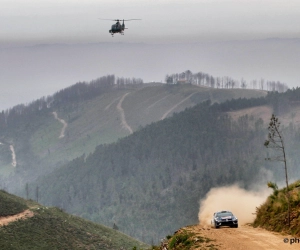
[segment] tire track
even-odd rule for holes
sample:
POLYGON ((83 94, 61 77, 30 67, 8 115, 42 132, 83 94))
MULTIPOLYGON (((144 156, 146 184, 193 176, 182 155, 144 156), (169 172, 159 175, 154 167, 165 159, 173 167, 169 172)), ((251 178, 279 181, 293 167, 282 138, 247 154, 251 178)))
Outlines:
POLYGON ((158 103, 162 101, 171 95, 173 94, 169 94, 160 99, 155 102, 149 106, 148 105, 147 109, 151 108, 158 103))
POLYGON ((110 108, 113 103, 120 99, 120 97, 118 97, 114 99, 111 103, 106 106, 104 110, 106 111, 106 110, 110 108))
POLYGON ((166 112, 165 113, 161 118, 160 120, 162 120, 166 118, 170 113, 180 105, 187 100, 192 96, 197 93, 199 92, 194 92, 196 93, 193 93, 188 96, 175 105, 166 112))
POLYGON ((118 103, 117 108, 117 109, 120 113, 121 119, 121 123, 122 127, 126 128, 130 133, 131 135, 133 132, 132 128, 128 125, 128 124, 125 117, 124 109, 122 108, 122 104, 125 98, 130 92, 129 92, 125 94, 124 94, 118 103))

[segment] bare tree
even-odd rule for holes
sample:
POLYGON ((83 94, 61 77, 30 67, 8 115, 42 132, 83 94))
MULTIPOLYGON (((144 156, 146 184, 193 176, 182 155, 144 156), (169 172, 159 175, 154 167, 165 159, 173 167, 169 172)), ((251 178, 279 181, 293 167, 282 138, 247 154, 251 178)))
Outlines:
POLYGON ((241 88, 246 89, 247 87, 246 81, 242 78, 241 81, 241 88))
POLYGON ((284 163, 285 176, 286 182, 286 195, 288 202, 288 224, 290 227, 290 200, 288 180, 288 176, 287 165, 285 148, 281 130, 280 129, 280 123, 277 118, 273 113, 269 124, 268 131, 269 131, 268 135, 268 139, 265 141, 264 146, 268 148, 270 148, 276 151, 276 153, 274 157, 270 157, 266 158, 266 160, 270 160, 279 161, 284 163))
POLYGON ((265 79, 261 78, 259 83, 261 91, 262 90, 264 90, 264 80, 265 79))
POLYGON ((36 200, 38 203, 39 199, 39 187, 37 185, 36 190, 36 200))
POLYGON ((28 184, 27 182, 25 187, 26 193, 26 198, 28 201, 29 193, 29 189, 28 184))

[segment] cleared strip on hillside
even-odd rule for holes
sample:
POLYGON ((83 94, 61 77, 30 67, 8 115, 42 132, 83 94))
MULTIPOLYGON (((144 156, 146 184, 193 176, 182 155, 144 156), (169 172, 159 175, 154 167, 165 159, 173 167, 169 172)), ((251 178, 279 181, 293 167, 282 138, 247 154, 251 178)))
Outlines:
POLYGON ((160 102, 167 98, 171 95, 173 94, 169 94, 160 99, 155 102, 146 108, 149 109, 151 108, 160 102))
POLYGON ((125 117, 125 113, 123 107, 122 109, 122 104, 125 98, 130 92, 126 93, 125 93, 120 100, 117 106, 118 111, 120 112, 121 118, 121 125, 125 128, 131 133, 133 133, 133 130, 132 129, 128 124, 125 117))
POLYGON ((60 133, 59 138, 63 138, 65 135, 65 131, 68 125, 65 121, 65 120, 59 118, 57 114, 57 112, 53 112, 52 114, 53 114, 56 120, 57 120, 63 124, 63 127, 60 133))
POLYGON ((15 151, 13 145, 10 145, 10 149, 12 154, 12 163, 11 163, 13 167, 16 167, 17 165, 16 156, 15 151))
POLYGON ((168 115, 180 105, 187 100, 192 96, 197 93, 199 92, 194 92, 196 93, 193 93, 188 96, 182 100, 178 103, 176 104, 166 112, 165 113, 161 118, 160 120, 161 120, 165 119, 168 115))

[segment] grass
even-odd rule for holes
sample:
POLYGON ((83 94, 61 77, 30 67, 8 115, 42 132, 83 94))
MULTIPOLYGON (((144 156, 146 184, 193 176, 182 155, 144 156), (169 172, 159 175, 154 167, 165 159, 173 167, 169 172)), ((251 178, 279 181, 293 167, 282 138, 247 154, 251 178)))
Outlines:
POLYGON ((39 250, 46 249, 101 249, 105 250, 122 249, 132 250, 135 246, 138 249, 147 249, 149 246, 130 237, 116 230, 85 220, 81 218, 64 213, 61 209, 53 207, 52 208, 44 207, 34 202, 24 200, 16 196, 11 195, 3 191, 0 191, 1 205, 0 216, 7 216, 8 211, 13 214, 19 213, 29 208, 34 212, 34 216, 26 219, 13 222, 5 226, 0 227, 0 249, 35 249, 39 250))
POLYGON ((20 198, 16 196, 8 194, 6 191, 0 190, 0 217, 2 217, 14 215, 22 212, 28 208, 27 203, 20 198))
POLYGON ((43 157, 48 154, 48 149, 52 151, 54 146, 58 143, 59 139, 58 139, 61 128, 61 123, 58 121, 54 119, 53 115, 49 112, 49 117, 45 121, 44 126, 35 132, 30 141, 32 149, 35 154, 43 157))
POLYGON ((297 181, 290 185, 289 186, 289 191, 291 208, 290 219, 290 228, 288 225, 287 213, 288 209, 288 204, 286 194, 286 187, 280 190, 274 189, 274 193, 269 196, 264 204, 257 208, 256 218, 253 224, 254 227, 262 227, 272 231, 288 233, 296 236, 300 236, 300 181, 297 181))
POLYGON ((43 125, 38 128, 30 139, 30 147, 35 156, 46 166, 54 166, 61 162, 69 161, 84 154, 88 155, 94 151, 95 147, 101 144, 116 142, 118 139, 129 135, 129 131, 122 127, 120 115, 117 109, 117 105, 124 94, 129 93, 124 100, 122 106, 124 110, 127 122, 131 128, 135 131, 144 126, 153 122, 160 120, 165 113, 173 107, 180 103, 174 110, 167 115, 171 116, 173 112, 179 112, 198 103, 212 98, 215 101, 219 102, 236 97, 253 97, 265 95, 263 93, 254 90, 228 89, 213 89, 186 84, 182 85, 168 85, 162 84, 157 86, 149 85, 143 87, 113 90, 105 93, 93 99, 65 106, 59 110, 55 110, 60 118, 65 120, 68 124, 65 137, 60 139, 58 138, 63 125, 59 121, 55 120, 51 113, 42 121, 43 125), (193 93, 196 93, 188 99, 181 103, 182 100, 193 93))
POLYGON ((57 110, 58 117, 64 119, 68 124, 64 138, 58 138, 63 125, 59 121, 55 120, 52 114, 50 112, 48 118, 45 122, 45 125, 39 128, 30 139, 30 144, 33 152, 37 156, 47 165, 53 165, 58 162, 62 162, 71 160, 83 154, 88 154, 94 151, 95 147, 101 144, 110 143, 116 141, 120 138, 128 135, 128 132, 121 127, 118 117, 119 115, 116 106, 119 98, 123 95, 124 91, 113 91, 97 97, 92 100, 82 102, 70 108, 66 109, 57 110))
MULTIPOLYGON (((162 245, 167 247, 167 249, 172 250, 182 250, 203 249, 216 250, 218 249, 211 239, 207 238, 195 233, 190 230, 191 226, 185 228, 183 228, 174 233, 172 236, 168 235, 162 245)), ((152 249, 155 250, 160 250, 162 246, 153 246, 152 249)))

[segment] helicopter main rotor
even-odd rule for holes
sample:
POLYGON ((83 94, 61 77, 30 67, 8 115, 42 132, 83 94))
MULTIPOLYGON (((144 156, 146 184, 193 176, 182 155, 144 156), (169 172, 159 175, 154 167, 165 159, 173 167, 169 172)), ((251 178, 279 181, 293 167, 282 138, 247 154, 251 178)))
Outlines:
POLYGON ((141 19, 106 19, 98 18, 101 20, 118 21, 116 22, 125 21, 139 20, 143 20, 141 19))
POLYGON ((106 19, 98 18, 101 20, 105 20, 114 21, 117 23, 113 25, 112 25, 110 30, 109 31, 109 32, 113 37, 115 33, 121 33, 119 34, 124 35, 124 30, 128 28, 125 28, 125 26, 124 22, 127 21, 140 20, 142 19, 106 19), (122 25, 121 23, 122 21, 122 25))

